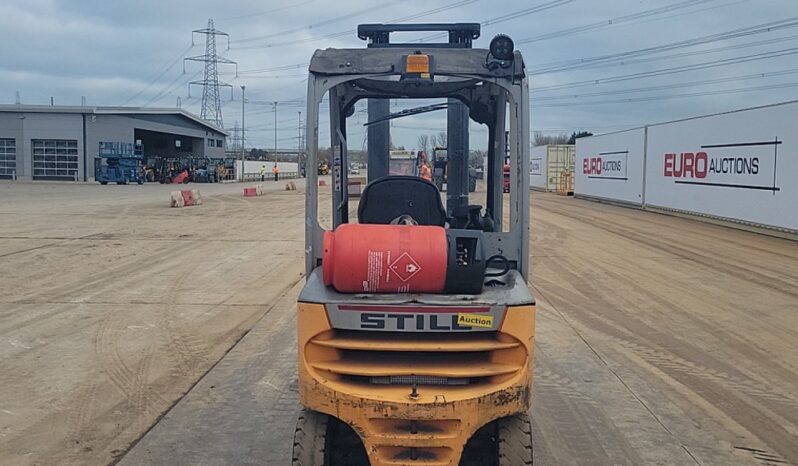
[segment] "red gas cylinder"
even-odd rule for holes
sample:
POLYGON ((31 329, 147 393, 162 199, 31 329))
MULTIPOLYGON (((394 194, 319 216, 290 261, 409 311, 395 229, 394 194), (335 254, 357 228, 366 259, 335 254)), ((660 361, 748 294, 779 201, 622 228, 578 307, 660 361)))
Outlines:
POLYGON ((346 293, 442 293, 445 287, 447 270, 447 237, 445 228, 434 226, 343 224, 334 231, 325 232, 323 246, 323 281, 326 286, 332 285, 338 292, 346 293))

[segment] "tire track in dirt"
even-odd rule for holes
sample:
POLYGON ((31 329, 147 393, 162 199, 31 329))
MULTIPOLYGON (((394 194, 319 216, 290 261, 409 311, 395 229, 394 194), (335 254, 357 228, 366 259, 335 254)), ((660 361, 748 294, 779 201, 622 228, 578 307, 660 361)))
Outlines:
MULTIPOLYGON (((701 356, 706 360, 711 360, 702 349, 686 344, 673 345, 673 336, 663 335, 655 329, 620 310, 615 309, 615 304, 604 299, 602 292, 578 275, 574 270, 579 270, 578 266, 565 260, 560 260, 550 266, 559 276, 566 277, 565 283, 578 283, 583 299, 581 309, 586 312, 580 313, 576 319, 589 315, 595 316, 592 325, 586 326, 585 330, 597 330, 608 336, 617 338, 636 352, 648 351, 654 361, 657 357, 664 363, 669 363, 676 367, 690 367, 697 373, 706 373, 730 383, 751 395, 783 403, 782 408, 798 408, 798 401, 795 394, 781 390, 774 386, 766 386, 761 382, 749 380, 741 373, 727 363, 719 360, 713 361, 720 369, 714 369, 688 359, 686 355, 690 353, 701 356), (666 340, 670 341, 672 347, 677 345, 683 355, 662 349, 666 340), (632 342, 641 335, 647 335, 649 339, 648 344, 640 344, 632 342), (612 324, 612 317, 617 317, 617 322, 625 322, 622 326, 612 324), (655 338, 661 339, 658 350, 650 343, 656 343, 655 338), (602 309, 603 313, 593 310, 602 309), (612 312, 615 316, 607 314, 612 312)), ((652 292, 644 287, 635 287, 635 292, 644 294, 647 298, 652 299, 652 292)), ((672 303, 662 303, 665 308, 673 308, 672 303)), ((556 284, 550 282, 545 286, 555 289, 556 284)), ((570 305, 578 305, 573 299, 573 292, 570 305)))
MULTIPOLYGON (((534 375, 534 383, 536 387, 542 387, 547 391, 551 391, 555 392, 559 395, 579 403, 595 404, 594 400, 584 392, 580 390, 578 384, 568 377, 559 373, 554 372, 547 368, 536 364, 534 375)), ((536 352, 541 352, 537 349, 536 352)))
POLYGON ((169 401, 163 398, 156 392, 147 390, 149 363, 153 353, 152 343, 148 344, 144 351, 144 357, 136 369, 125 362, 120 352, 119 344, 120 340, 119 335, 126 326, 120 325, 121 319, 116 316, 122 311, 115 311, 108 314, 101 322, 94 340, 95 356, 99 364, 101 371, 137 412, 145 413, 150 407, 155 408, 169 405, 169 401))
POLYGON ((647 229, 667 233, 677 230, 682 237, 688 237, 704 243, 711 243, 715 240, 736 246, 754 252, 780 257, 790 257, 798 260, 798 251, 792 251, 796 248, 779 248, 778 253, 771 248, 759 246, 752 241, 746 241, 747 235, 754 235, 758 240, 778 245, 789 244, 788 240, 735 229, 734 227, 709 223, 697 218, 681 217, 655 211, 650 211, 579 199, 554 198, 550 196, 545 196, 535 203, 541 208, 552 213, 567 211, 573 215, 571 219, 578 222, 583 215, 595 216, 598 212, 636 224, 647 229), (734 234, 730 234, 729 230, 736 230, 734 234))
MULTIPOLYGON (((14 255, 26 253, 50 247, 62 246, 74 241, 89 239, 103 233, 92 233, 72 238, 62 238, 56 241, 42 245, 8 253, 0 254, 0 259, 14 255)), ((111 221, 110 226, 113 226, 121 220, 128 213, 132 206, 127 206, 120 211, 111 221)), ((24 239, 19 237, 0 237, 0 239, 24 239)))
MULTIPOLYGON (((238 346, 263 319, 268 316, 292 294, 296 294, 299 290, 298 285, 304 278, 302 274, 298 278, 277 291, 271 301, 272 304, 261 312, 255 314, 238 328, 247 327, 243 332, 232 329, 227 335, 235 332, 235 339, 219 358, 215 361, 197 378, 193 381, 190 387, 172 402, 169 408, 161 414, 156 422, 141 432, 140 436, 131 442, 125 450, 119 453, 111 464, 116 464, 124 459, 126 455, 154 429, 158 426, 158 422, 170 415, 173 409, 179 405, 184 398, 195 391, 194 389, 210 376, 219 365, 241 357, 247 358, 247 361, 251 361, 253 357, 251 353, 244 353, 235 351, 238 346)), ((275 334, 280 338, 294 338, 295 333, 283 331, 286 325, 295 318, 295 313, 289 309, 277 316, 278 320, 270 324, 267 331, 275 334)), ((214 399, 228 399, 232 389, 228 384, 217 384, 210 396, 214 399)), ((251 377, 253 384, 261 375, 255 374, 256 371, 248 371, 245 376, 251 377)), ((294 352, 285 347, 279 347, 274 340, 269 339, 269 348, 280 348, 294 352)), ((265 349, 254 357, 258 360, 267 356, 269 349, 265 349)), ((287 383, 290 391, 290 377, 283 380, 287 383)), ((288 398, 297 396, 288 394, 288 398)), ((254 362, 252 367, 258 367, 254 362)), ((249 382, 245 386, 250 386, 249 382)))
POLYGON ((644 464, 644 461, 623 437, 613 423, 604 413, 594 400, 579 390, 578 385, 567 376, 553 370, 548 363, 549 357, 536 357, 532 410, 532 423, 538 426, 537 429, 546 446, 546 450, 541 456, 549 456, 547 464, 582 464, 585 459, 589 458, 592 464, 634 465, 644 464))
MULTIPOLYGON (((581 309, 581 313, 568 312, 572 315, 571 323, 585 334, 594 334, 613 343, 616 347, 631 351, 691 389, 695 395, 704 399, 710 404, 718 407, 743 428, 751 432, 769 432, 768 438, 762 442, 775 442, 771 446, 783 456, 789 450, 794 457, 798 457, 798 447, 791 445, 790 434, 781 427, 793 424, 788 419, 796 419, 795 415, 785 418, 780 414, 795 412, 796 400, 788 393, 744 378, 742 374, 732 375, 732 367, 717 361, 713 363, 726 369, 714 369, 690 359, 678 356, 662 347, 657 347, 651 340, 658 332, 628 315, 621 316, 609 302, 603 301, 601 293, 571 270, 580 270, 558 260, 558 272, 565 282, 578 283, 585 301, 575 302, 573 292, 565 294, 553 283, 546 284, 548 301, 554 301, 566 308, 570 306, 581 309), (613 312, 624 322, 622 326, 613 322, 613 312), (647 342, 637 342, 643 334, 648 338, 647 342), (563 296, 570 296, 570 301, 563 301, 563 296), (735 400, 725 402, 719 400, 735 400)), ((683 353, 701 355, 705 360, 710 359, 701 350, 683 343, 679 344, 672 340, 671 347, 678 348, 683 353)))
MULTIPOLYGON (((108 268, 89 274, 85 277, 60 286, 45 288, 40 292, 29 293, 20 297, 17 301, 39 303, 48 303, 52 300, 62 300, 66 297, 92 289, 98 290, 102 289, 104 283, 113 283, 117 285, 126 280, 131 280, 133 276, 145 272, 149 272, 154 268, 171 260, 182 252, 165 246, 144 257, 136 256, 108 268)), ((55 309, 21 321, 15 324, 3 327, 3 334, 8 334, 40 322, 60 313, 59 309, 55 309)), ((11 315, 23 307, 21 306, 10 306, 3 315, 11 315)))
MULTIPOLYGON (((299 293, 299 285, 305 278, 304 274, 300 274, 295 280, 276 291, 271 303, 263 312, 255 317, 249 328, 253 328, 268 316, 275 320, 271 323, 274 329, 285 329, 285 331, 275 333, 269 343, 269 347, 284 347, 290 359, 282 362, 295 362, 296 358, 295 351, 295 332, 293 328, 288 328, 289 324, 294 321, 295 317, 296 302, 294 300, 288 301, 289 297, 299 293), (288 309, 277 309, 278 306, 288 306, 288 309), (274 311, 282 311, 275 315, 274 311)), ((264 350, 252 355, 247 355, 248 363, 255 367, 261 367, 274 360, 274 353, 264 350)), ((245 374, 238 385, 254 385, 260 381, 262 374, 255 372, 245 374)), ((227 387, 216 387, 217 394, 223 397, 227 387)))
MULTIPOLYGON (((614 310, 614 304, 603 300, 601 292, 583 280, 572 270, 579 270, 560 261, 555 267, 560 275, 570 277, 566 281, 572 283, 579 283, 579 289, 583 291, 584 301, 580 303, 573 302, 573 295, 568 305, 580 307, 583 312, 573 316, 577 319, 573 324, 579 326, 582 331, 599 332, 604 336, 612 339, 619 345, 640 355, 653 363, 658 362, 663 367, 684 370, 696 375, 704 375, 711 379, 715 379, 752 396, 781 403, 777 411, 784 409, 798 409, 798 401, 792 393, 748 379, 741 373, 734 371, 733 367, 721 361, 714 361, 721 369, 715 369, 669 351, 651 340, 660 333, 629 315, 620 316, 623 312, 614 310), (613 312, 623 319, 624 325, 615 324, 608 312, 613 312), (641 335, 646 335, 650 340, 645 343, 637 343, 641 335), (604 313, 599 312, 592 309, 602 309, 604 313)), ((671 345, 671 347, 678 347, 681 353, 701 355, 705 361, 709 359, 701 349, 685 344, 671 345)), ((546 283, 548 297, 556 299, 559 293, 552 295, 552 291, 558 287, 553 283, 546 283)), ((662 334, 661 339, 670 339, 673 344, 673 337, 662 334)))
POLYGON ((169 350, 169 355, 175 359, 177 364, 170 366, 170 373, 177 379, 194 374, 200 359, 207 357, 207 347, 203 342, 188 338, 183 329, 176 325, 174 321, 180 294, 185 283, 194 272, 193 268, 183 266, 183 270, 172 282, 166 293, 168 298, 162 312, 158 312, 159 327, 163 336, 166 340, 166 346, 169 350))
POLYGON ((98 389, 98 381, 101 376, 99 371, 94 370, 88 374, 89 385, 79 390, 75 397, 74 408, 70 409, 68 416, 68 429, 66 438, 70 445, 79 446, 81 442, 87 437, 88 430, 92 424, 91 421, 95 406, 98 389))
MULTIPOLYGON (((739 279, 752 282, 798 299, 798 290, 795 283, 785 280, 777 276, 764 274, 758 271, 738 265, 738 263, 724 260, 717 255, 710 255, 699 249, 690 249, 677 246, 672 242, 664 241, 654 238, 649 238, 649 232, 642 230, 626 227, 622 227, 608 222, 592 215, 584 215, 578 218, 582 222, 602 230, 613 233, 626 239, 673 255, 697 264, 705 268, 722 271, 739 279)), ((566 214, 559 212, 551 212, 557 215, 566 216, 566 214)))

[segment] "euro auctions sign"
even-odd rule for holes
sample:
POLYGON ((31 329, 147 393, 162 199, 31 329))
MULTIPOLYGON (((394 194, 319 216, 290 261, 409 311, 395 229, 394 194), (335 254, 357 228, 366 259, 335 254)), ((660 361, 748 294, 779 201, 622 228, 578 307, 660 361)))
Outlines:
POLYGON ((582 171, 588 178, 618 180, 627 180, 628 151, 616 151, 612 152, 603 152, 593 157, 585 157, 582 162, 582 171))
POLYGON ((756 141, 701 145, 695 152, 673 152, 664 154, 662 160, 662 174, 667 179, 673 179, 674 184, 709 186, 732 189, 763 190, 775 193, 781 190, 776 183, 776 172, 778 164, 778 150, 783 141, 775 139, 770 141, 756 141))

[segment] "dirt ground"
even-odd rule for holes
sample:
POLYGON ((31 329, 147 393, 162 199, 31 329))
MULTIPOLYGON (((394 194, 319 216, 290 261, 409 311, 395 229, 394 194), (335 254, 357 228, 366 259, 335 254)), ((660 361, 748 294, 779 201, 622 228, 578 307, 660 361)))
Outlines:
MULTIPOLYGON (((90 464, 156 465, 288 464, 296 409, 294 303, 302 284, 303 191, 287 192, 268 182, 271 192, 261 198, 241 198, 241 185, 201 185, 206 205, 195 208, 168 209, 168 186, 110 186, 0 183, 0 464, 90 464)), ((547 194, 533 193, 532 288, 539 303, 533 415, 537 465, 585 464, 762 465, 798 464, 798 243, 673 217, 547 194)))
POLYGON ((270 195, 244 199, 240 185, 191 185, 205 194, 203 206, 180 209, 169 209, 169 185, 121 186, 0 183, 0 384, 0 464, 108 464, 142 434, 251 328, 256 321, 302 278, 302 209, 284 207, 301 205, 303 194, 276 190, 285 184, 266 183, 270 195))

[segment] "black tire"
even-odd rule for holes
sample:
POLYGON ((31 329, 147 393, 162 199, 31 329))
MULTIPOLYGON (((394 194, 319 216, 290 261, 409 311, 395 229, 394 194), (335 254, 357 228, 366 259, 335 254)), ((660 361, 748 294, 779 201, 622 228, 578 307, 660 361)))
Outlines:
POLYGON ((106 185, 109 183, 106 181, 101 181, 100 184, 102 185, 106 185))
POLYGON ((531 466, 533 463, 533 453, 532 432, 531 423, 529 415, 525 414, 504 418, 498 421, 497 441, 498 443, 498 466, 531 466))
POLYGON ((335 418, 312 410, 303 410, 299 415, 294 436, 292 459, 292 466, 369 466, 367 455, 361 441, 355 432, 347 425, 335 418))
POLYGON ((475 433, 465 446, 459 466, 532 466, 533 460, 531 424, 528 413, 500 419, 484 426, 475 433))
POLYGON ((142 178, 138 178, 137 183, 137 184, 142 185, 144 183, 144 179, 142 178))
POLYGON ((328 415, 309 410, 303 410, 300 414, 298 418, 295 430, 293 445, 292 466, 326 466, 328 462, 326 445, 329 419, 328 415))

